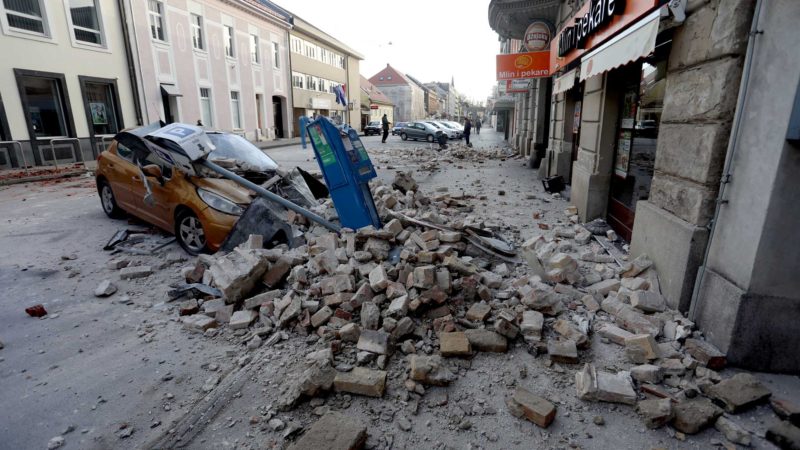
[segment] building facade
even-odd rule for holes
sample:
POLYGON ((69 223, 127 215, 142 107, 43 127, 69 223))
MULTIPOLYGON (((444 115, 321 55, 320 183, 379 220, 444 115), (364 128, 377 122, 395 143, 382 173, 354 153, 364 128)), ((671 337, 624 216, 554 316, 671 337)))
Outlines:
POLYGON ((272 139, 291 136, 293 128, 291 117, 291 84, 288 51, 291 14, 264 0, 138 0, 125 3, 128 20, 127 27, 137 67, 136 79, 145 121, 200 123, 207 128, 234 132, 252 140, 272 139))
POLYGON ((380 121, 385 113, 390 124, 394 124, 394 105, 390 99, 381 91, 371 83, 365 77, 360 76, 360 86, 362 93, 361 109, 362 111, 362 125, 361 130, 368 123, 372 121, 380 121))
POLYGON ((582 45, 574 45, 574 26, 596 2, 491 0, 488 21, 503 39, 522 39, 527 26, 537 20, 552 25, 551 77, 529 80, 527 91, 515 95, 515 127, 509 141, 539 167, 541 177, 561 175, 570 185, 569 196, 583 222, 602 217, 629 243, 632 257, 646 253, 655 263, 662 293, 670 305, 687 313, 734 364, 749 368, 789 372, 800 370, 800 358, 794 350, 800 343, 800 335, 794 325, 800 318, 800 281, 789 273, 800 264, 799 247, 779 244, 799 217, 796 183, 787 181, 798 165, 798 143, 790 138, 791 117, 798 117, 799 60, 789 54, 800 42, 793 24, 800 18, 800 4, 791 1, 719 0, 668 3, 656 0, 629 0, 619 10, 595 17, 583 31, 582 45))
MULTIPOLYGON (((328 116, 339 122, 345 122, 357 129, 360 125, 360 84, 359 61, 364 58, 354 50, 295 15, 293 28, 290 33, 291 65, 291 72, 293 99, 293 120, 296 125, 301 116, 311 117, 315 114, 328 116), (343 87, 349 105, 338 104, 334 92, 337 87, 343 87)), ((299 130, 294 134, 299 137, 299 130)))
POLYGON ((94 0, 16 0, 0 2, 0 130, 0 141, 11 143, 0 144, 0 168, 58 164, 94 159, 102 149, 104 140, 126 127, 135 126, 141 122, 136 106, 126 49, 124 29, 125 18, 117 2, 94 0))
POLYGON ((423 119, 426 117, 424 105, 424 91, 414 82, 387 63, 387 66, 369 79, 370 82, 381 90, 395 105, 395 111, 394 116, 397 121, 409 121, 423 119))

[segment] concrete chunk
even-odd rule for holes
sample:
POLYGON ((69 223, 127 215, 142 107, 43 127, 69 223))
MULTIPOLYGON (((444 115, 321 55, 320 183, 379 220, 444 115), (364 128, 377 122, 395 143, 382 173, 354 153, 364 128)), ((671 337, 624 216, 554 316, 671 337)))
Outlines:
POLYGON ((255 311, 251 310, 243 310, 234 312, 232 316, 228 325, 232 329, 241 329, 246 328, 256 319, 258 315, 255 311))
POLYGON ((612 278, 598 282, 586 288, 587 292, 594 294, 599 294, 605 296, 610 292, 619 290, 620 285, 620 281, 612 278))
POLYGON ((537 311, 524 311, 521 324, 520 325, 520 329, 523 335, 524 336, 533 338, 537 340, 541 339, 542 330, 544 325, 544 318, 543 314, 537 311))
POLYGON ((465 334, 473 350, 484 352, 506 352, 508 346, 506 338, 490 330, 482 329, 470 329, 465 330, 465 334))
POLYGON ((666 308, 666 302, 663 296, 659 293, 648 291, 635 291, 630 297, 631 305, 636 308, 646 313, 663 312, 666 308))
POLYGON ((690 338, 685 341, 684 346, 687 352, 699 362, 712 370, 720 370, 724 368, 726 364, 726 356, 718 349, 708 342, 690 338))
POLYGON ((388 285, 390 280, 389 279, 385 269, 382 264, 375 267, 369 274, 369 283, 372 290, 376 292, 380 292, 384 290, 388 285))
POLYGON ((766 388, 756 377, 748 373, 739 373, 714 385, 710 386, 705 393, 719 404, 723 405, 725 409, 728 413, 735 414, 746 410, 761 403, 765 403, 771 395, 771 391, 766 388))
POLYGON ((610 324, 603 324, 598 331, 599 335, 608 339, 612 342, 621 346, 625 346, 625 340, 635 335, 614 325, 610 324))
POLYGON ((327 413, 310 428, 303 436, 290 446, 288 450, 304 450, 315 449, 338 450, 360 450, 367 441, 367 428, 364 424, 349 416, 333 411, 327 413))
POLYGON ((390 334, 383 331, 379 331, 366 329, 361 331, 359 339, 357 343, 357 348, 360 350, 366 351, 383 355, 389 355, 389 340, 390 334))
POLYGON ((633 362, 639 364, 644 364, 659 357, 657 344, 654 338, 649 334, 637 334, 625 339, 625 349, 627 357, 633 362))
POLYGON ((551 424, 555 417, 556 409, 555 405, 549 401, 532 393, 524 388, 518 387, 507 401, 511 413, 517 417, 524 417, 538 426, 543 428, 547 428, 551 424))
POLYGON ((429 356, 417 355, 415 354, 410 356, 410 378, 415 381, 430 385, 443 386, 447 385, 456 379, 456 375, 449 370, 444 364, 443 359, 438 355, 429 356))
POLYGON ((677 430, 687 434, 695 434, 713 424, 723 411, 706 398, 700 397, 690 400, 686 400, 675 405, 674 410, 674 419, 672 425, 677 430))
POLYGON ((130 266, 124 268, 120 270, 119 274, 121 279, 136 279, 140 278, 149 277, 154 272, 150 266, 130 266))
POLYGON ((591 364, 587 363, 581 371, 577 372, 575 376, 577 393, 580 399, 584 400, 620 403, 632 405, 636 403, 637 397, 632 385, 628 372, 619 372, 615 374, 607 372, 599 371, 591 364))
POLYGON ((650 399, 637 402, 637 411, 642 418, 644 423, 648 428, 653 429, 659 428, 669 423, 673 416, 672 405, 672 401, 667 398, 663 399, 650 399))
POLYGON ((649 364, 645 364, 636 366, 631 369, 631 374, 632 378, 641 383, 648 383, 659 384, 663 379, 663 372, 660 366, 649 364))
POLYGON ((483 322, 491 312, 491 306, 484 302, 479 302, 472 305, 466 313, 466 318, 472 321, 483 322))
POLYGON ((559 319, 554 322, 552 329, 565 338, 574 341, 577 346, 581 348, 585 348, 588 347, 589 343, 588 337, 583 333, 578 328, 575 324, 563 319, 559 319))
POLYGON ((382 397, 385 390, 387 373, 386 371, 378 370, 374 370, 362 367, 354 367, 350 372, 337 372, 334 382, 334 387, 336 391, 349 393, 373 397, 382 397))
POLYGON ((570 364, 577 364, 579 361, 577 347, 575 341, 568 339, 552 339, 548 341, 547 346, 548 355, 551 361, 556 362, 570 364))
POLYGON ((470 343, 464 332, 444 332, 439 335, 440 343, 440 353, 444 356, 469 356, 471 353, 471 348, 470 343))

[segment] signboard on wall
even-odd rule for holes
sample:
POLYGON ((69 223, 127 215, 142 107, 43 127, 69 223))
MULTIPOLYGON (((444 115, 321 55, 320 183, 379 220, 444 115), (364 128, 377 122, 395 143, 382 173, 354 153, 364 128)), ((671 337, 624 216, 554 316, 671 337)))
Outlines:
POLYGON ((533 52, 496 55, 497 81, 520 79, 537 78, 550 77, 550 51, 533 52))
POLYGON ((528 87, 531 79, 516 79, 512 80, 506 80, 506 93, 523 93, 528 91, 528 87))
POLYGON ((662 3, 658 0, 592 0, 586 2, 572 18, 566 21, 566 26, 560 30, 550 44, 550 70, 554 72, 566 66, 592 49, 596 47, 658 7, 662 3))
POLYGON ((552 35, 551 32, 551 28, 548 23, 540 20, 536 20, 531 23, 526 30, 523 40, 523 44, 526 50, 530 52, 545 51, 549 49, 552 35))

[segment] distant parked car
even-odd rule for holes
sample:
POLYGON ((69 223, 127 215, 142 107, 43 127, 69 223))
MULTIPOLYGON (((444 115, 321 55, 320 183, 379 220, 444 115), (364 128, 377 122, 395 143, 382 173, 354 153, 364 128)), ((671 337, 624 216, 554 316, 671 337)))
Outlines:
POLYGON ((454 121, 442 121, 445 123, 452 126, 453 128, 458 130, 462 132, 463 135, 464 125, 454 121))
POLYGON ((408 122, 399 122, 395 124, 391 130, 391 134, 394 135, 398 135, 401 133, 402 129, 408 125, 408 122))
POLYGON ((447 121, 439 121, 435 122, 452 131, 452 133, 448 133, 449 139, 459 139, 463 138, 463 127, 457 127, 447 121))
POLYGON ((414 122, 410 122, 407 126, 403 128, 400 135, 402 140, 412 139, 413 140, 426 140, 433 143, 436 139, 438 133, 443 133, 439 128, 429 123, 422 121, 416 121, 414 122))
POLYGON ((446 126, 442 123, 437 121, 426 121, 424 122, 432 125, 441 131, 446 135, 448 139, 457 139, 458 135, 458 132, 446 126))
POLYGON ((371 121, 364 129, 364 134, 367 136, 374 134, 379 135, 377 134, 381 134, 382 131, 381 122, 379 121, 371 121))

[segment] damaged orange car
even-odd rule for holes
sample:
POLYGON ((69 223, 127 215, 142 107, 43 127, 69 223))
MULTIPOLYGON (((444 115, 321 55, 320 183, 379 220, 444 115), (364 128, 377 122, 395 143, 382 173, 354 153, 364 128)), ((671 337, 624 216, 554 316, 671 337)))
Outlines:
MULTIPOLYGON (((175 235, 178 242, 190 255, 218 251, 240 217, 254 200, 254 193, 230 180, 217 177, 203 170, 188 174, 166 161, 151 147, 155 144, 146 139, 147 133, 158 127, 150 126, 119 133, 108 147, 97 158, 96 183, 103 210, 109 217, 118 218, 128 213, 175 235)), ((253 181, 262 182, 275 175, 278 165, 262 151, 240 136, 226 133, 206 132, 215 148, 209 155, 209 159, 239 172, 253 181)))

